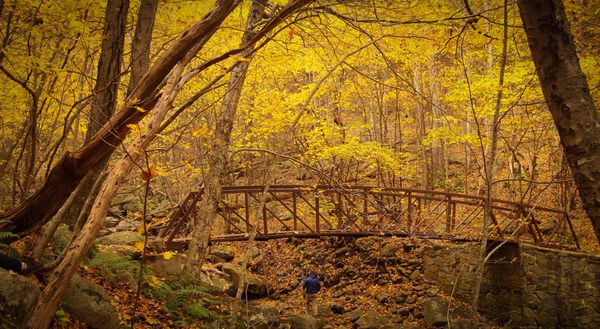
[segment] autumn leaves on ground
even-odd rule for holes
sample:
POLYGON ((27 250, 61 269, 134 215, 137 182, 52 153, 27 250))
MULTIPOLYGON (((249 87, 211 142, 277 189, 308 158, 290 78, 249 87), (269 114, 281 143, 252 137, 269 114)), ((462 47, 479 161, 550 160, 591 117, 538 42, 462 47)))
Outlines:
MULTIPOLYGON (((287 320, 291 317, 306 315, 306 310, 301 285, 307 269, 315 270, 324 286, 318 297, 317 315, 322 325, 331 328, 352 326, 355 321, 357 327, 372 328, 393 323, 398 327, 428 328, 424 318, 423 307, 425 299, 435 297, 450 303, 455 321, 478 322, 489 329, 495 327, 472 313, 471 309, 461 301, 453 300, 423 275, 422 250, 433 247, 433 243, 415 239, 385 238, 364 238, 358 239, 330 238, 314 240, 289 239, 256 244, 250 253, 249 272, 266 286, 266 294, 261 299, 254 295, 242 301, 243 315, 238 321, 251 328, 308 328, 287 320)), ((170 266, 152 264, 151 268, 159 267, 164 276, 158 277, 147 270, 142 285, 142 293, 136 311, 136 328, 171 328, 175 327, 198 328, 220 328, 229 326, 234 300, 230 295, 231 291, 221 292, 220 281, 215 278, 223 275, 218 269, 224 258, 238 264, 245 253, 246 243, 216 245, 209 262, 204 267, 205 273, 200 280, 180 272, 173 272, 168 276, 162 272, 170 266)), ((131 256, 136 254, 136 246, 116 245, 100 245, 96 255, 80 269, 80 274, 105 288, 119 314, 121 325, 130 327, 137 286, 131 275, 139 265, 131 260, 131 256)), ((61 310, 55 318, 55 328, 80 328, 81 324, 61 310)), ((179 257, 169 254, 166 258, 179 257)))

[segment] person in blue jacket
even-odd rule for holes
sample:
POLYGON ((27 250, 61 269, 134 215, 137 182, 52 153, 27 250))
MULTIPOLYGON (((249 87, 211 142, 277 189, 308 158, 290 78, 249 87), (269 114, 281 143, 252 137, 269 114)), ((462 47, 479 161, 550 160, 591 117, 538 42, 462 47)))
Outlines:
POLYGON ((303 284, 304 294, 306 305, 307 311, 309 314, 316 315, 316 295, 319 291, 321 287, 318 279, 314 272, 310 271, 308 275, 304 280, 303 284))
POLYGON ((27 269, 27 264, 15 258, 9 256, 2 253, 0 253, 0 267, 20 274, 25 273, 27 269))

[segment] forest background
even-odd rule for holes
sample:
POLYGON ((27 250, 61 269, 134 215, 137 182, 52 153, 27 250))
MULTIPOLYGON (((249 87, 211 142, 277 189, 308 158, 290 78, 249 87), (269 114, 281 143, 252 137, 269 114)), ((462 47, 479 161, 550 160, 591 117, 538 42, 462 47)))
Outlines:
MULTIPOLYGON (((260 184, 274 154, 286 155, 277 162, 272 183, 341 183, 384 186, 414 187, 483 195, 485 191, 484 156, 490 145, 490 131, 496 106, 503 44, 503 3, 496 1, 470 1, 470 14, 462 1, 333 1, 295 15, 252 56, 237 109, 232 135, 226 183, 238 185, 260 184)), ((9 210, 27 199, 40 187, 61 155, 83 145, 92 115, 95 78, 103 34, 105 1, 7 1, 1 6, 2 30, 0 125, 0 205, 9 210)), ((553 122, 541 92, 516 4, 509 4, 506 64, 498 127, 498 145, 494 163, 495 197, 558 207, 569 210, 576 208, 576 193, 553 122)), ((239 60, 249 61, 237 55, 197 73, 200 64, 239 46, 251 3, 243 2, 228 18, 186 69, 190 77, 174 100, 172 107, 188 106, 161 132, 146 154, 153 172, 158 175, 151 191, 149 208, 160 217, 204 182, 208 166, 207 156, 215 147, 213 135, 227 84, 220 82, 190 105, 188 100, 239 60)), ((569 1, 565 2, 581 63, 596 104, 599 96, 598 3, 591 1, 569 1)), ((151 61, 162 54, 180 32, 210 10, 212 1, 163 1, 158 5, 150 52, 151 61)), ((125 47, 116 103, 122 104, 127 94, 133 41, 139 3, 132 0, 125 27, 125 47)), ((144 180, 132 174, 126 187, 120 191, 116 202, 142 202, 144 180)), ((277 0, 267 6, 264 20, 286 2, 277 0)), ((145 132, 142 121, 123 144, 145 132)), ((115 148, 118 156, 124 147, 115 148)), ((589 225, 583 219, 576 224, 589 225)))
MULTIPOLYGON (((36 312, 50 317, 57 302, 44 304, 45 298, 57 298, 53 285, 70 276, 98 233, 111 202, 138 216, 147 209, 157 223, 189 193, 204 185, 206 196, 201 207, 207 222, 194 224, 187 267, 202 261, 222 185, 292 184, 349 184, 422 188, 496 197, 569 211, 586 250, 597 249, 593 228, 579 205, 575 185, 564 152, 553 120, 541 90, 516 2, 502 1, 273 1, 218 1, 215 8, 212 1, 1 1, 0 106, 0 204, 8 216, 0 227, 26 236, 54 217, 81 231, 42 295, 36 312), (152 4, 154 13, 145 16, 144 6, 152 4), (113 150, 115 161, 103 172, 113 150), (138 169, 129 174, 132 162, 138 169), (116 114, 102 126, 117 108, 116 114)), ((598 24, 600 5, 592 1, 565 2, 581 65, 596 105, 599 97, 598 24)), ((589 215, 595 193, 584 199, 589 215)), ((583 165, 595 156, 581 158, 583 165)), ((580 131, 566 137, 580 138, 580 131)), ((563 145, 573 145, 563 137, 563 145)))

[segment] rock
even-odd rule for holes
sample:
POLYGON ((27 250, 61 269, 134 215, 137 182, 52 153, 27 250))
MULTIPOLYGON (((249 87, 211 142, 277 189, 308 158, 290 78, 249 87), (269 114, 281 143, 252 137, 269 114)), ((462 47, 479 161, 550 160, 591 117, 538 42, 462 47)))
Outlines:
POLYGON ((106 216, 104 224, 105 229, 106 228, 112 228, 117 226, 122 220, 122 219, 116 217, 110 216, 106 216))
POLYGON ((392 321, 394 323, 402 323, 404 321, 405 317, 403 315, 397 314, 392 318, 391 322, 392 321))
POLYGON ((339 305, 331 305, 330 308, 331 312, 335 314, 340 314, 340 315, 345 313, 346 311, 344 307, 339 305))
POLYGON ((395 299, 396 303, 401 304, 405 303, 406 299, 406 294, 402 293, 398 294, 400 295, 397 295, 395 299))
MULTIPOLYGON (((246 290, 249 298, 261 298, 267 296, 267 288, 266 283, 255 275, 247 271, 246 272, 246 290)), ((239 266, 232 263, 223 263, 222 266, 222 271, 228 275, 233 283, 234 291, 239 285, 241 280, 242 274, 242 268, 239 266)))
POLYGON ((165 241, 161 238, 150 238, 147 243, 147 248, 157 253, 159 253, 165 250, 165 241))
POLYGON ((413 286, 412 288, 414 291, 419 292, 423 291, 425 288, 425 287, 421 285, 416 285, 418 286, 413 286))
POLYGON ((449 325, 451 325, 451 328, 456 329, 466 329, 477 328, 477 326, 474 326, 473 321, 468 319, 464 319, 460 318, 462 319, 458 319, 452 320, 450 321, 449 325))
POLYGON ((396 253, 398 249, 398 245, 396 243, 392 242, 389 242, 385 244, 380 251, 381 258, 382 257, 390 257, 395 256, 396 253))
POLYGON ((213 255, 222 259, 227 262, 229 262, 233 260, 235 256, 235 254, 231 250, 219 248, 216 248, 211 251, 211 255, 213 255))
POLYGON ((421 274, 422 273, 418 270, 415 270, 410 276, 409 278, 414 281, 418 280, 420 278, 421 274))
POLYGON ((433 297, 437 295, 439 292, 440 291, 439 288, 435 287, 433 287, 427 290, 427 294, 429 297, 433 297))
POLYGON ((340 282, 340 278, 338 277, 334 277, 330 278, 326 278, 323 283, 323 284, 326 288, 330 288, 339 284, 340 282))
POLYGON ((390 321, 388 318, 378 313, 370 311, 360 316, 360 318, 354 322, 354 328, 359 329, 373 329, 380 328, 388 324, 390 321))
POLYGON ((201 273, 200 278, 200 282, 204 285, 208 287, 209 291, 220 294, 225 293, 232 295, 235 295, 235 289, 233 283, 229 280, 222 276, 218 275, 212 275, 205 273, 201 273))
POLYGON ((55 255, 59 255, 70 242, 73 238, 73 233, 70 231, 68 226, 64 224, 60 224, 52 238, 52 242, 53 252, 55 255))
POLYGON ((383 304, 387 303, 389 298, 389 296, 385 294, 381 294, 376 297, 376 298, 378 302, 378 303, 383 304))
POLYGON ((164 254, 156 254, 154 255, 146 255, 146 264, 150 267, 152 271, 156 276, 163 277, 177 274, 182 271, 183 263, 182 254, 173 254, 169 259, 165 259, 164 254))
POLYGON ((353 310, 349 315, 348 319, 350 322, 354 322, 358 320, 361 316, 362 312, 361 310, 353 310))
POLYGON ((271 307, 259 306, 249 308, 248 320, 252 328, 263 329, 275 328, 279 327, 281 318, 280 319, 279 310, 271 307))
POLYGON ((112 229, 101 229, 99 233, 98 232, 98 237, 101 237, 114 233, 114 232, 110 230, 112 229))
POLYGON ((118 232, 102 237, 97 240, 98 244, 105 245, 128 245, 133 246, 137 242, 143 242, 143 237, 139 234, 135 232, 123 231, 125 232, 118 232))
POLYGON ((289 323, 291 329, 320 329, 323 325, 320 320, 317 319, 310 315, 306 314, 301 315, 296 314, 290 315, 288 319, 289 323))
POLYGON ((119 329, 120 327, 118 314, 114 307, 110 304, 110 299, 106 292, 99 286, 77 275, 74 275, 65 291, 61 301, 64 309, 73 316, 74 319, 87 324, 90 328, 107 329, 119 329))
POLYGON ((137 230, 140 225, 140 221, 126 219, 121 221, 113 228, 118 232, 133 231, 137 230))
POLYGON ((138 283, 137 279, 134 277, 134 273, 130 272, 120 271, 115 274, 118 281, 118 282, 122 282, 126 283, 129 288, 133 290, 137 290, 138 283))
POLYGON ((40 293, 39 287, 25 277, 0 268, 0 328, 5 329, 9 329, 24 328, 27 321, 36 303, 40 293))
POLYGON ((436 298, 430 298, 425 301, 423 314, 426 322, 429 326, 439 327, 447 324, 447 311, 448 305, 436 298))
POLYGON ((398 309, 398 314, 402 316, 406 316, 410 314, 410 308, 406 307, 405 307, 398 309))

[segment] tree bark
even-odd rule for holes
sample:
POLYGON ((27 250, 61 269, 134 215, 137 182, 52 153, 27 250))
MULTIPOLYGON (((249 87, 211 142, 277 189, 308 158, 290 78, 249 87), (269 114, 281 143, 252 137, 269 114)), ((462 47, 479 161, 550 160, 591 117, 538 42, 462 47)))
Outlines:
POLYGON ((130 130, 129 125, 139 122, 153 107, 157 100, 158 88, 164 79, 178 62, 201 40, 209 38, 218 27, 231 10, 235 0, 218 0, 214 9, 199 22, 183 32, 180 36, 148 71, 126 100, 121 110, 114 114, 104 126, 85 144, 73 153, 67 152, 59 162, 54 166, 42 188, 19 206, 1 215, 0 219, 9 220, 7 224, 0 225, 0 230, 10 231, 16 234, 23 235, 30 233, 48 222, 64 203, 86 173, 122 142, 130 130))
MULTIPOLYGON (((89 141, 93 136, 113 114, 116 107, 121 70, 121 65, 124 49, 124 40, 127 16, 129 9, 129 0, 108 0, 106 9, 100 57, 98 63, 97 76, 94 88, 90 114, 86 133, 85 142, 89 141)), ((91 191, 93 185, 108 162, 111 152, 104 157, 88 174, 90 178, 82 181, 83 186, 77 188, 71 204, 65 204, 64 207, 69 207, 65 217, 57 220, 65 221, 72 226, 82 210, 87 198, 95 197, 91 191)))
POLYGON ((130 94, 148 70, 150 63, 150 49, 153 31, 158 4, 158 0, 141 0, 135 33, 131 46, 131 71, 127 94, 130 94))
POLYGON ((497 154, 498 136, 498 132, 501 118, 500 113, 502 106, 502 102, 505 72, 507 60, 508 38, 508 5, 507 0, 504 0, 503 13, 503 43, 500 67, 498 87, 494 112, 488 135, 491 142, 488 151, 483 153, 483 158, 485 175, 486 193, 484 204, 484 216, 482 225, 481 240, 479 255, 479 261, 476 273, 476 280, 473 291, 473 308, 477 311, 479 303, 479 296, 485 267, 486 257, 488 247, 487 243, 490 223, 494 215, 492 206, 493 194, 493 181, 495 173, 494 166, 497 154))
POLYGON ((106 9, 101 50, 98 66, 96 82, 94 87, 92 104, 85 141, 88 142, 112 115, 115 111, 116 101, 118 93, 119 77, 121 70, 120 66, 123 55, 126 20, 129 8, 129 0, 108 0, 106 9))
POLYGON ((575 46, 563 4, 561 0, 519 0, 518 4, 534 62, 543 93, 557 129, 582 202, 593 226, 596 236, 600 241, 600 120, 585 77, 581 70, 575 46))
MULTIPOLYGON (((222 189, 223 181, 227 172, 229 147, 234 119, 249 65, 249 61, 240 61, 232 71, 228 87, 217 119, 212 151, 209 155, 209 168, 206 180, 203 198, 200 204, 200 213, 195 217, 192 235, 187 254, 186 268, 190 271, 199 270, 207 255, 208 244, 210 239, 210 232, 217 214, 217 208, 222 196, 222 189)), ((254 0, 251 6, 241 44, 242 46, 249 42, 257 33, 252 29, 263 17, 264 9, 267 4, 267 0, 254 0)), ((240 55, 244 57, 250 56, 254 47, 250 47, 240 55)))

